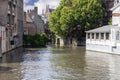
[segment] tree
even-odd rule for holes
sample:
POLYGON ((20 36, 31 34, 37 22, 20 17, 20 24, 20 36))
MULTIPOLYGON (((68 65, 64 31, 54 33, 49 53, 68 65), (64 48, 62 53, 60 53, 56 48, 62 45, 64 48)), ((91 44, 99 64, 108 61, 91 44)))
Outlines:
POLYGON ((50 22, 49 23, 51 31, 52 31, 56 34, 60 36, 64 36, 65 37, 69 35, 71 35, 73 37, 78 37, 76 38, 81 37, 85 35, 83 35, 85 31, 86 30, 87 30, 97 27, 101 26, 102 24, 103 17, 104 13, 104 9, 103 9, 101 0, 62 0, 60 4, 55 11, 51 14, 50 18, 50 22))
POLYGON ((48 40, 48 36, 44 33, 42 34, 36 34, 32 36, 30 35, 24 35, 23 40, 25 46, 32 47, 45 47, 48 40), (29 44, 29 45, 28 46, 28 44, 29 44))
POLYGON ((60 4, 57 8, 52 14, 50 17, 50 22, 49 23, 51 31, 58 35, 62 37, 65 36, 65 35, 67 31, 65 30, 69 27, 70 23, 69 25, 70 21, 71 20, 69 20, 72 13, 69 14, 69 18, 68 15, 68 13, 71 12, 71 8, 70 10, 68 4, 69 6, 72 0, 62 0, 60 4))
POLYGON ((84 26, 86 30, 88 30, 92 28, 99 27, 102 25, 102 22, 104 14, 104 9, 103 9, 101 0, 74 0, 73 2, 73 6, 75 10, 75 16, 74 16, 77 23, 78 24, 80 24, 83 28, 84 26))

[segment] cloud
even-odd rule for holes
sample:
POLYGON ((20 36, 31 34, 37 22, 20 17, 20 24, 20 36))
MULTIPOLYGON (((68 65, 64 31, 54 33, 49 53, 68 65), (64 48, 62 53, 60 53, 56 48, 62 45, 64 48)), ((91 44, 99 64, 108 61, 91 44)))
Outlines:
POLYGON ((41 14, 42 14, 42 10, 45 10, 47 4, 50 5, 50 8, 56 8, 59 4, 60 0, 39 0, 36 2, 34 2, 34 5, 25 5, 31 1, 32 0, 24 0, 24 10, 27 11, 29 9, 33 9, 35 5, 36 6, 38 7, 38 13, 41 14))
POLYGON ((30 0, 24 0, 24 4, 26 4, 30 2, 30 0))

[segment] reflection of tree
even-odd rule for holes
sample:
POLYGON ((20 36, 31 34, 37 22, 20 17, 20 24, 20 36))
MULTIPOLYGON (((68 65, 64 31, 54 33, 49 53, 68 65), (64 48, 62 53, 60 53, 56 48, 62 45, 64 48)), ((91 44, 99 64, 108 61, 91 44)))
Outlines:
POLYGON ((85 72, 86 63, 85 59, 86 61, 85 56, 85 49, 83 48, 67 48, 61 49, 63 48, 57 48, 53 53, 57 55, 58 56, 54 57, 54 60, 53 64, 54 62, 53 66, 54 65, 53 69, 55 69, 59 75, 59 76, 61 80, 62 75, 64 75, 64 78, 63 79, 67 80, 71 79, 76 80, 78 79, 79 80, 79 79, 84 80, 85 72), (69 77, 67 76, 70 75, 69 77))

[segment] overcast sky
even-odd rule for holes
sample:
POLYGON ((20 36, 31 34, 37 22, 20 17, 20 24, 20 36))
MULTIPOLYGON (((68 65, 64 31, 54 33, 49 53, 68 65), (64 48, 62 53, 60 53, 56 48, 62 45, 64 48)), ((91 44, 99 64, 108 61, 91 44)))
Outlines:
POLYGON ((58 5, 60 1, 61 0, 24 0, 24 10, 27 11, 29 9, 33 9, 35 5, 36 6, 38 7, 38 13, 41 14, 43 9, 45 10, 46 5, 49 4, 50 6, 50 8, 54 8, 55 9, 58 5))

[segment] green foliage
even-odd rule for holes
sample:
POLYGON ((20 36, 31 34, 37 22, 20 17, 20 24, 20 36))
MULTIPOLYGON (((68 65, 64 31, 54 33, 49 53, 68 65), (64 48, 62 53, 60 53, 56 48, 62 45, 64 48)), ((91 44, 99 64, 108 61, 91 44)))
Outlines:
POLYGON ((42 35, 38 34, 33 35, 35 36, 28 35, 24 35, 23 38, 25 46, 26 45, 30 45, 32 47, 39 47, 46 46, 46 42, 48 41, 48 38, 46 34, 40 34, 42 35))
POLYGON ((112 25, 112 18, 110 18, 108 24, 111 25, 112 25))
POLYGON ((83 31, 88 30, 93 28, 98 27, 103 24, 102 23, 104 13, 104 9, 103 9, 101 0, 62 0, 60 4, 55 11, 51 14, 50 19, 49 25, 51 30, 51 31, 60 36, 67 36, 69 33, 69 35, 74 33, 74 34, 79 36, 79 35, 83 34, 83 31), (78 26, 78 25, 80 25, 79 29, 78 26))

